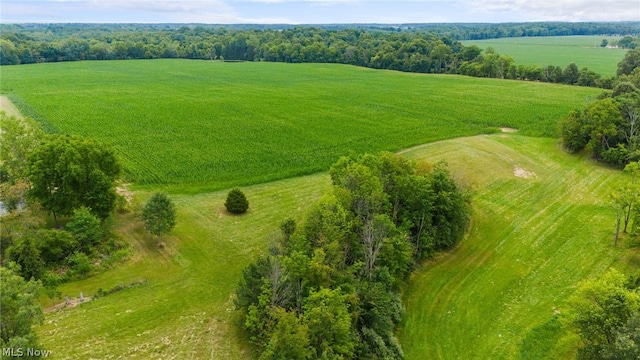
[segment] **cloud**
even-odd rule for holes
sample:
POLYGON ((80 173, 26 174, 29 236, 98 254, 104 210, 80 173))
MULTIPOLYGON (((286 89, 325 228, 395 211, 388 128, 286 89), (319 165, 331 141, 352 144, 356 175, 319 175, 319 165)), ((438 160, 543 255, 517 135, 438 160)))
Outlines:
POLYGON ((240 14, 228 1, 214 0, 2 0, 2 21, 7 22, 96 22, 100 23, 117 22, 131 22, 154 23, 172 22, 179 23, 277 23, 290 22, 288 19, 276 16, 258 17, 240 14))
POLYGON ((527 21, 640 21, 640 2, 636 0, 464 0, 465 4, 476 13, 517 13, 527 21))
POLYGON ((198 0, 194 1, 190 0, 185 1, 173 0, 100 0, 54 0, 60 3, 72 4, 79 8, 83 8, 99 10, 118 11, 120 10, 150 13, 155 12, 181 14, 195 14, 205 12, 212 12, 224 14, 233 14, 233 8, 222 1, 214 0, 198 0))
POLYGON ((547 21, 640 21, 640 2, 636 0, 401 0, 397 1, 387 0, 0 0, 2 4, 0 20, 6 22, 119 22, 160 23, 164 22, 187 23, 352 23, 450 22, 512 22, 547 21))

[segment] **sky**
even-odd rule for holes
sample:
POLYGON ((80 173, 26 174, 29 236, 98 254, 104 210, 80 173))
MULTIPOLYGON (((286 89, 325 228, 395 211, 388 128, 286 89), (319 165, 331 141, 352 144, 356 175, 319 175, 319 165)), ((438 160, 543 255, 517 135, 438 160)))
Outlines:
POLYGON ((502 22, 572 21, 640 21, 640 0, 408 0, 397 1, 381 0, 0 0, 0 23, 188 23, 233 24, 251 23, 256 24, 315 24, 370 23, 396 24, 403 23, 502 22))

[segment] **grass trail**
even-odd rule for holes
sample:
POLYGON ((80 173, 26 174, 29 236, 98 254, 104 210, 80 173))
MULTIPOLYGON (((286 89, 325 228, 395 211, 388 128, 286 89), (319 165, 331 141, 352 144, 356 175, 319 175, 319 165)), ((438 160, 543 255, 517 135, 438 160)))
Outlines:
POLYGON ((23 117, 19 110, 16 107, 6 96, 0 96, 0 111, 1 111, 5 112, 7 116, 14 116, 20 119, 24 118, 23 117))
MULTIPOLYGON (((436 359, 508 359, 529 358, 523 344, 525 338, 530 339, 531 331, 557 317, 563 321, 567 310, 565 302, 579 281, 613 266, 626 270, 630 266, 627 257, 637 251, 613 246, 614 214, 608 204, 608 193, 619 175, 617 171, 600 166, 582 157, 568 155, 559 148, 557 140, 528 138, 516 135, 500 135, 460 139, 432 144, 407 151, 406 155, 411 158, 446 159, 463 180, 467 178, 475 192, 473 223, 468 238, 454 250, 440 255, 413 276, 404 294, 407 316, 400 330, 400 338, 408 359, 419 359, 430 353, 436 359)), ((576 347, 570 335, 563 333, 560 339, 536 339, 549 344, 549 358, 567 358, 576 347)))

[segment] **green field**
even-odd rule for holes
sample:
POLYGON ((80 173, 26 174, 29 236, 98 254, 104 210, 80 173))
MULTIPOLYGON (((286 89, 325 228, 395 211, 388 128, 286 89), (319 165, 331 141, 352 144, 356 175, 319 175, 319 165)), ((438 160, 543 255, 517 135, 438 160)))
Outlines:
POLYGON ((572 358, 577 339, 565 327, 546 335, 540 330, 556 321, 566 323, 567 306, 566 301, 580 281, 591 275, 600 273, 612 266, 628 273, 639 266, 639 251, 613 246, 615 216, 609 205, 609 194, 620 177, 619 171, 601 166, 582 156, 569 155, 562 150, 557 140, 505 135, 459 139, 432 144, 405 152, 406 157, 432 160, 447 159, 455 172, 475 188, 473 226, 468 237, 452 252, 443 254, 413 276, 404 294, 407 315, 399 334, 408 359, 418 359, 426 353, 433 359, 554 359, 572 358))
MULTIPOLYGON (((108 289, 146 279, 146 285, 129 289, 82 305, 74 309, 48 314, 44 325, 38 328, 39 337, 45 347, 53 350, 55 358, 70 359, 123 357, 145 359, 161 358, 192 359, 242 359, 248 357, 247 348, 235 324, 232 297, 243 269, 259 255, 266 252, 271 238, 279 232, 279 224, 288 217, 301 219, 306 209, 329 188, 329 178, 325 173, 259 185, 244 189, 252 207, 245 216, 229 216, 223 206, 226 192, 173 196, 178 211, 177 226, 165 240, 166 248, 160 250, 156 240, 146 233, 133 213, 119 218, 117 232, 132 243, 135 253, 126 264, 94 277, 62 286, 60 290, 71 297, 78 297, 81 290, 86 295, 93 295, 99 288, 108 289)), ((140 193, 135 197, 139 201, 143 201, 148 194, 140 193)))
POLYGON ((89 136, 113 145, 124 163, 126 181, 141 185, 165 186, 180 191, 201 191, 262 182, 326 170, 338 157, 351 152, 393 151, 424 143, 486 132, 488 127, 518 127, 524 134, 556 136, 557 120, 601 93, 599 89, 558 86, 549 84, 485 79, 456 76, 442 76, 401 73, 330 64, 234 63, 181 60, 153 60, 149 61, 108 61, 56 63, 3 67, 0 92, 9 95, 22 110, 42 123, 48 130, 89 136))
POLYGON ((514 58, 516 64, 545 66, 552 65, 559 66, 563 68, 574 62, 579 68, 587 67, 588 69, 604 76, 616 76, 617 64, 623 59, 627 49, 605 48, 600 47, 602 40, 606 38, 610 41, 614 39, 621 39, 621 37, 601 36, 561 36, 559 37, 529 37, 507 38, 471 41, 463 41, 464 46, 476 45, 481 48, 493 47, 500 54, 508 55, 514 58))
MULTIPOLYGON (((567 309, 565 301, 578 282, 613 265, 623 270, 640 263, 639 251, 612 246, 614 214, 607 206, 607 191, 622 175, 579 156, 568 155, 560 149, 556 140, 526 137, 516 134, 496 134, 439 142, 407 151, 405 156, 433 161, 446 158, 456 176, 466 181, 475 191, 473 224, 468 238, 454 250, 426 263, 411 279, 403 297, 408 313, 398 333, 408 359, 438 358, 445 359, 496 359, 541 358, 526 352, 528 343, 535 340, 534 348, 553 359, 569 359, 577 344, 564 327, 550 337, 539 335, 539 329, 558 315, 563 322, 567 309), (531 178, 516 177, 514 171, 520 169, 520 174, 531 178)), ((225 192, 172 196, 178 207, 178 225, 166 241, 167 248, 160 250, 129 214, 121 219, 118 231, 134 244, 135 254, 129 263, 93 278, 62 286, 63 295, 92 294, 98 289, 147 278, 148 284, 84 304, 75 309, 49 314, 37 331, 45 346, 53 350, 56 358, 197 358, 234 359, 250 357, 249 349, 234 322, 236 318, 231 297, 243 267, 267 249, 282 220, 290 216, 300 219, 306 208, 329 189, 329 178, 325 173, 247 187, 246 192, 252 206, 247 216, 227 216, 223 207, 225 192)), ((142 201, 147 194, 138 192, 137 201, 142 201)))
MULTIPOLYGON (((472 226, 468 237, 457 248, 425 263, 409 280, 403 294, 407 315, 397 333, 408 359, 569 359, 576 350, 576 339, 566 328, 567 299, 579 281, 613 266, 625 272, 640 265, 639 249, 613 245, 614 214, 607 201, 610 188, 621 178, 621 172, 601 166, 584 157, 566 154, 556 140, 525 135, 555 135, 557 119, 601 93, 599 89, 502 80, 409 74, 336 65, 235 63, 177 60, 88 62, 2 67, 1 93, 8 94, 26 111, 52 130, 91 136, 113 144, 124 161, 128 181, 134 181, 134 213, 119 215, 114 230, 132 244, 133 254, 127 262, 91 278, 63 285, 60 290, 71 298, 143 280, 147 283, 63 311, 48 313, 44 324, 35 330, 44 346, 53 351, 53 359, 104 358, 255 359, 237 323, 238 315, 233 309, 233 294, 243 268, 269 248, 284 218, 302 219, 307 208, 331 188, 327 173, 295 177, 295 175, 326 169, 337 157, 352 151, 396 150, 417 144, 449 139, 401 151, 407 158, 449 161, 454 176, 474 189, 472 226), (177 225, 161 246, 143 228, 137 216, 141 204, 158 188, 170 189, 178 212, 177 225), (206 192, 241 183, 254 184, 243 189, 252 205, 245 216, 229 216, 223 206, 226 190, 206 192), (517 132, 465 137, 501 126, 521 129, 517 132)), ((43 296, 43 304, 53 304, 43 296)))

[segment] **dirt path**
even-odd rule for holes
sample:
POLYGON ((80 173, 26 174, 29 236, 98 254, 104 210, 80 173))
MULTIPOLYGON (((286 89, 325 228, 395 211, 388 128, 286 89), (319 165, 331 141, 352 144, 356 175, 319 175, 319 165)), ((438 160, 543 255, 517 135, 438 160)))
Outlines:
POLYGON ((22 119, 23 117, 19 110, 15 106, 8 98, 7 96, 0 96, 0 111, 4 111, 8 116, 15 116, 18 118, 22 119))
POLYGON ((91 301, 92 298, 88 296, 85 296, 82 301, 78 298, 69 298, 68 302, 64 301, 51 307, 45 309, 44 312, 46 313, 50 312, 57 311, 67 308, 73 308, 79 305, 80 304, 85 303, 91 301))

